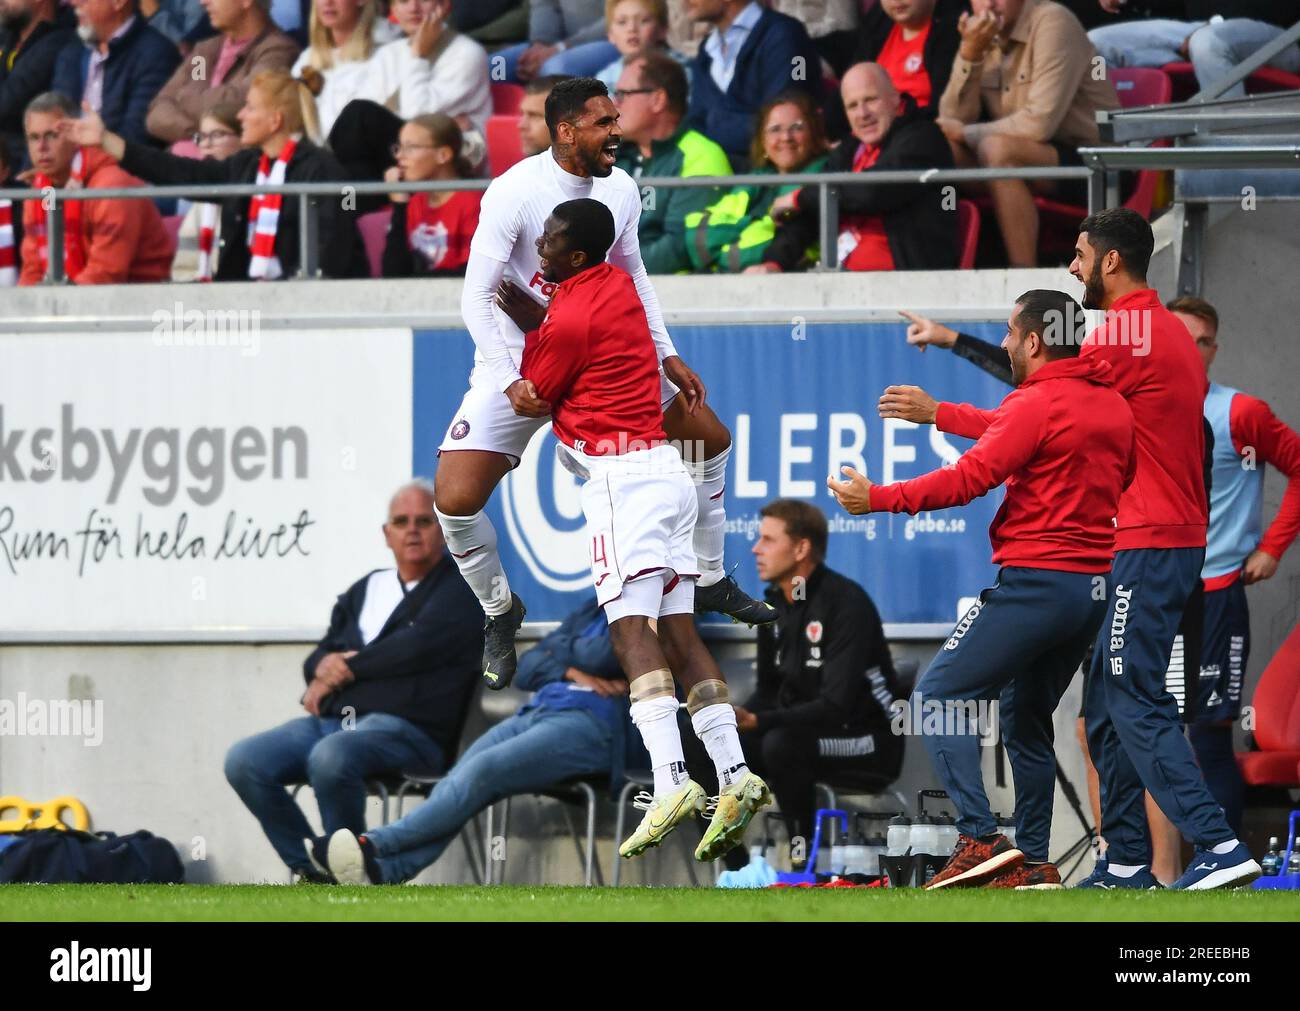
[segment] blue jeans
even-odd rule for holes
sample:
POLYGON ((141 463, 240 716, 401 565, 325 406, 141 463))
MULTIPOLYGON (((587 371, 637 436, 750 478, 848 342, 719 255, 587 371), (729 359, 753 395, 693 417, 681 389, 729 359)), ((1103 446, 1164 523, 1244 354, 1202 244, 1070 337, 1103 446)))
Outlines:
POLYGON ((365 834, 375 849, 385 884, 409 880, 438 858, 463 827, 478 812, 503 797, 545 789, 576 776, 608 773, 613 730, 602 720, 585 709, 550 710, 540 706, 502 721, 475 741, 421 806, 396 822, 365 834))
MULTIPOLYGON (((1216 24, 1158 19, 1128 22, 1096 28, 1087 34, 1108 65, 1120 67, 1158 67, 1183 60, 1178 50, 1189 37, 1188 51, 1199 85, 1204 88, 1223 78, 1232 67, 1282 33, 1283 29, 1253 19, 1233 18, 1216 24)), ((1292 73, 1300 72, 1300 46, 1291 45, 1267 65, 1292 73)), ((1239 97, 1244 94, 1244 85, 1239 83, 1221 97, 1239 97)))
MULTIPOLYGON (((578 45, 556 54, 545 61, 538 70, 539 76, 559 74, 574 76, 593 76, 618 58, 620 54, 616 47, 607 41, 596 41, 578 45)), ((532 44, 524 42, 501 49, 492 55, 491 60, 503 59, 505 68, 505 80, 521 84, 517 74, 518 61, 523 52, 532 44)))
POLYGON ((998 830, 983 785, 978 731, 970 725, 966 703, 999 699, 1000 730, 1013 771, 1016 803, 1017 845, 1030 861, 1047 861, 1056 771, 1052 715, 1096 633, 1105 609, 1104 592, 1107 577, 1024 567, 1003 567, 994 586, 981 594, 980 604, 965 615, 916 686, 911 705, 923 713, 927 704, 940 703, 944 717, 938 733, 923 732, 932 765, 958 812, 957 827, 962 834, 974 837, 991 835, 998 830))
POLYGON ((302 841, 315 834, 285 784, 309 783, 316 796, 326 836, 343 827, 359 834, 365 831, 366 779, 382 774, 405 771, 438 773, 446 766, 442 750, 426 733, 407 720, 391 714, 374 713, 359 718, 352 729, 344 730, 342 718, 304 716, 235 743, 226 754, 224 769, 227 780, 259 823, 277 853, 290 869, 299 874, 312 869, 302 841))

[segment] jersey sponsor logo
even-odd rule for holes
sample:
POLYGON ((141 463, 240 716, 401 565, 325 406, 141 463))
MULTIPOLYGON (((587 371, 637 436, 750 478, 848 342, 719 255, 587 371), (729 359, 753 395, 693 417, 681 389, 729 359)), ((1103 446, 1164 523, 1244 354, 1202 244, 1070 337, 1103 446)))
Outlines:
POLYGON ((818 643, 823 639, 824 629, 822 622, 814 620, 809 622, 806 626, 805 631, 806 636, 809 642, 814 644, 818 643))
POLYGON ((913 74, 919 71, 922 65, 922 58, 920 53, 912 53, 907 56, 904 63, 904 71, 908 74, 913 74))
POLYGON ((554 293, 558 286, 556 282, 546 281, 540 271, 535 271, 532 278, 529 283, 529 287, 539 291, 545 298, 549 299, 554 293))

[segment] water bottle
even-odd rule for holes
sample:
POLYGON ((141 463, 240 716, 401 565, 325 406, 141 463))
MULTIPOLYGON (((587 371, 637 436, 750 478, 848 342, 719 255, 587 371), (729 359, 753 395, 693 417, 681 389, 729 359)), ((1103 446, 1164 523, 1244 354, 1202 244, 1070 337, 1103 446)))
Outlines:
POLYGON ((1261 859, 1260 864, 1263 876, 1276 876, 1281 873, 1282 855, 1279 850, 1280 842, 1278 837, 1270 837, 1268 853, 1261 859))
POLYGON ((1297 837, 1293 842, 1292 853, 1285 872, 1289 875, 1300 875, 1300 837, 1297 837))
POLYGON ((934 821, 927 815, 922 813, 912 822, 909 838, 912 855, 937 855, 938 832, 934 821))
POLYGON ((869 838, 867 842, 867 858, 865 874, 869 876, 879 876, 884 872, 879 863, 881 858, 887 854, 887 841, 885 836, 878 834, 869 838))
POLYGON ((911 822, 905 814, 899 814, 889 820, 887 832, 886 855, 892 857, 906 855, 910 844, 911 822))
POLYGON ((945 857, 950 857, 955 850, 959 834, 953 818, 948 815, 941 815, 936 819, 937 825, 937 843, 936 854, 945 857))
POLYGON ((868 844, 859 821, 856 833, 845 847, 844 874, 849 875, 866 875, 874 872, 868 871, 869 861, 868 844))

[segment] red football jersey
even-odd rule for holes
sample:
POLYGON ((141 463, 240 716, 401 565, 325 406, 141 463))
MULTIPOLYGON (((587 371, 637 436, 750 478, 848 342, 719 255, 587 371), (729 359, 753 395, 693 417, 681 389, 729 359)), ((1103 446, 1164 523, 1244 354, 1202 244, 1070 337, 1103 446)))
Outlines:
POLYGON ((552 403, 552 425, 557 439, 576 450, 595 457, 647 449, 664 441, 658 358, 643 306, 629 274, 604 262, 558 285, 540 329, 526 335, 520 375, 534 383, 540 397, 552 403))

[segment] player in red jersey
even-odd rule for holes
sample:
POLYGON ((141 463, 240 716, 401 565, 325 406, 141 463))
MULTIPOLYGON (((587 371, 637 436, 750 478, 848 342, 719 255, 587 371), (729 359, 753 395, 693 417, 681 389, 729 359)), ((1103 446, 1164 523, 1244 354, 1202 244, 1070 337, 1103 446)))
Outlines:
POLYGON ((584 197, 558 204, 547 219, 537 245, 544 278, 557 286, 546 311, 518 290, 503 286, 497 302, 526 335, 520 373, 549 404, 560 463, 582 480, 582 506, 591 540, 592 580, 610 627, 612 645, 629 679, 632 717, 651 756, 655 789, 642 803, 647 812, 640 826, 619 848, 626 858, 659 844, 668 832, 706 806, 704 790, 687 776, 677 719, 674 674, 685 690, 693 727, 716 765, 721 790, 710 825, 696 851, 697 859, 712 860, 736 844, 754 813, 772 799, 766 784, 746 767, 725 679, 694 628, 694 584, 698 571, 692 539, 697 507, 694 485, 680 457, 664 436, 658 362, 644 307, 630 275, 605 261, 615 237, 614 217, 602 202, 584 197))

